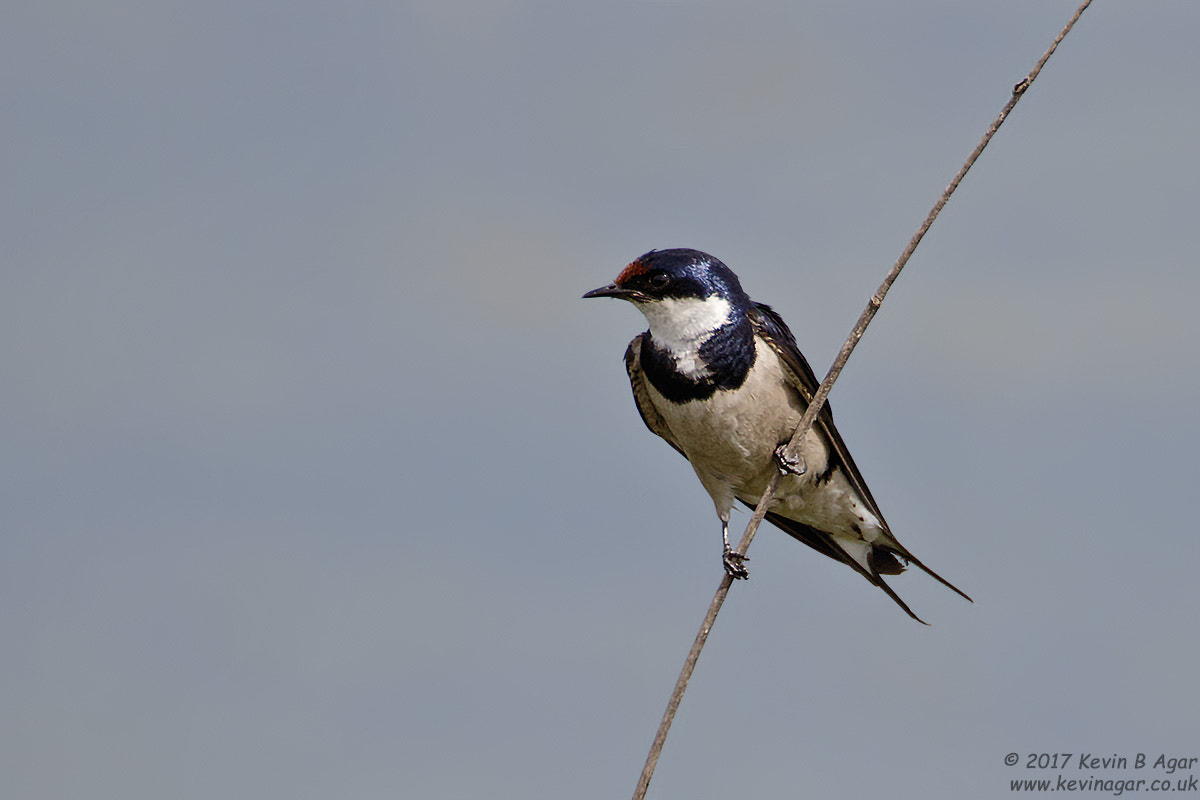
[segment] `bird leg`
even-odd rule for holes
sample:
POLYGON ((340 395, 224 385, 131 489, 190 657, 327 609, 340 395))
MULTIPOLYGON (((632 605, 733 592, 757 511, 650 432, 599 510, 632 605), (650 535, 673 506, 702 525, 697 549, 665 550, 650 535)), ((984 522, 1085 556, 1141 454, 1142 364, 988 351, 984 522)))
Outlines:
POLYGON ((789 442, 784 442, 777 446, 774 452, 774 457, 777 467, 782 474, 786 475, 790 474, 798 476, 804 475, 807 471, 807 467, 804 462, 802 456, 789 452, 789 442))
POLYGON ((728 536, 728 522, 723 519, 722 524, 723 546, 723 564, 726 572, 732 579, 748 579, 748 572, 743 563, 748 560, 748 556, 735 552, 731 547, 728 536))

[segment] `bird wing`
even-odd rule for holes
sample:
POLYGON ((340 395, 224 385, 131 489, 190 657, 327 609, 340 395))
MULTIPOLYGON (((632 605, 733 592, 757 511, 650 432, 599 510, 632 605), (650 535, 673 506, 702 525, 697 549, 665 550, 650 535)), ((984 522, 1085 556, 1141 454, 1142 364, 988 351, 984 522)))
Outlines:
MULTIPOLYGON (((799 393, 805 410, 815 395, 820 385, 811 367, 799 349, 790 330, 780 316, 766 304, 752 303, 750 318, 757 335, 769 344, 790 373, 786 376, 791 386, 799 393)), ((851 484, 867 502, 869 508, 887 530, 887 525, 878 506, 852 458, 834 423, 830 404, 826 401, 813 426, 830 443, 831 455, 830 464, 841 466, 851 484)))
MULTIPOLYGON (((847 479, 856 490, 882 525, 889 541, 875 543, 866 568, 843 551, 830 534, 774 514, 768 514, 767 519, 794 537, 822 553, 846 563, 884 591, 914 619, 919 619, 882 579, 881 574, 899 574, 904 568, 895 556, 913 564, 970 602, 970 597, 921 562, 896 540, 834 423, 831 409, 827 401, 813 425, 830 446, 830 469, 839 465, 847 479)), ((799 349, 792 334, 783 320, 773 309, 763 303, 752 303, 749 316, 756 333, 772 348, 788 371, 788 382, 797 391, 805 409, 816 393, 820 385, 814 372, 799 349)))
POLYGON ((645 424, 650 431, 662 438, 678 452, 686 458, 682 448, 678 445, 663 418, 650 399, 646 377, 641 365, 641 352, 643 344, 648 337, 648 332, 644 332, 633 339, 626 350, 624 358, 626 369, 629 377, 636 406, 645 424))

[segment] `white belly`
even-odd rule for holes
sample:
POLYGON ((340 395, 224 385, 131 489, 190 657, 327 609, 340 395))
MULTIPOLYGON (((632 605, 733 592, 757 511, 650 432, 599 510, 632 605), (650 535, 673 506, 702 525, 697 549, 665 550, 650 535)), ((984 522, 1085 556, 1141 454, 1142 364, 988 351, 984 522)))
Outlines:
MULTIPOLYGON (((678 405, 668 401, 649 385, 650 397, 714 501, 720 518, 727 521, 735 498, 755 506, 776 468, 773 456, 776 447, 791 436, 802 415, 797 399, 786 385, 780 360, 769 346, 756 339, 757 356, 755 365, 743 386, 733 390, 718 390, 710 399, 678 405)), ((839 469, 818 485, 815 477, 826 473, 829 449, 823 438, 813 431, 805 437, 802 454, 806 468, 804 476, 785 476, 770 509, 782 515, 836 535, 859 539, 855 526, 870 540, 879 525, 839 469)))
MULTIPOLYGON (((719 390, 709 399, 680 405, 669 402, 650 385, 650 396, 677 441, 721 510, 732 503, 734 494, 758 497, 774 469, 773 453, 778 444, 789 439, 802 414, 786 386, 778 358, 770 347, 756 340, 756 363, 742 386, 732 390, 719 390)), ((814 457, 817 463, 809 462, 809 471, 824 469, 826 448, 811 434, 806 440, 805 458, 814 457)))

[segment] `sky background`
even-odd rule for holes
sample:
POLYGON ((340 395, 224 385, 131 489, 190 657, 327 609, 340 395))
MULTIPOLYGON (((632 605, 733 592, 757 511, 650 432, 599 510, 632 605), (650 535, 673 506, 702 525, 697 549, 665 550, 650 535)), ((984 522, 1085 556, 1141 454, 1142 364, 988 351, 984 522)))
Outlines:
MULTIPOLYGON (((579 300, 647 249, 686 246, 714 253, 787 319, 818 374, 823 374, 869 296, 980 135, 1074 9, 1073 2, 614 3, 15 2, 0 12, 0 241, 0 783, 6 798, 136 800, 234 798, 613 798, 631 794, 675 677, 721 575, 719 526, 707 496, 684 461, 641 426, 620 358, 645 322, 628 304, 579 300)), ((1053 58, 922 244, 831 395, 839 427, 899 540, 976 600, 972 606, 918 571, 890 583, 931 626, 921 627, 850 570, 764 528, 710 638, 651 785, 650 798, 1010 797, 1009 779, 1058 775, 1022 767, 1029 752, 1200 756, 1196 489, 1200 354, 1198 4, 1096 2, 1053 58)), ((1069 777, 1158 778, 1162 770, 1078 771, 1069 777)))

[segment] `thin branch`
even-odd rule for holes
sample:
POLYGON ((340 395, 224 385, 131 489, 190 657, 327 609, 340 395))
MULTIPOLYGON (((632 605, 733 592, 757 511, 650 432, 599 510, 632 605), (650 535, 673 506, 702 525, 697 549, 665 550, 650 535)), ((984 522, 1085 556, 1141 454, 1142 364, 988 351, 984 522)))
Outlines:
MULTIPOLYGON (((798 445, 810 430, 825 403, 833 385, 894 282, 935 220, 963 179, 1020 99, 1036 79, 1044 66, 1092 1, 1084 0, 1029 73, 1013 87, 1010 98, 935 204, 875 293, 862 313, 817 391, 788 443, 787 454, 798 457, 798 445)), ((643 800, 675 715, 704 645, 732 584, 732 578, 726 573, 720 584, 686 659, 664 714, 633 795, 633 800, 643 800)), ((737 553, 745 555, 780 484, 783 473, 776 471, 768 483, 736 549, 737 553)))

